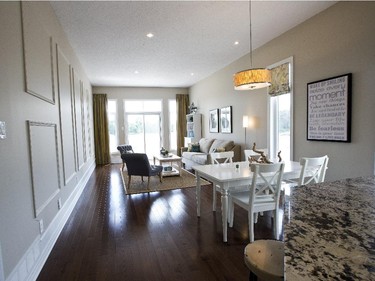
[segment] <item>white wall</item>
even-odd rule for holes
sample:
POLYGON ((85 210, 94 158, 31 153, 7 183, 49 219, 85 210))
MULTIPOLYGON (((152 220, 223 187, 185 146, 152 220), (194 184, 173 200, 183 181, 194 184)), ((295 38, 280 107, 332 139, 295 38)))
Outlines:
POLYGON ((107 94, 107 98, 110 99, 117 100, 118 112, 119 140, 119 144, 125 143, 124 130, 123 131, 124 123, 124 115, 123 100, 128 99, 151 99, 162 100, 163 114, 162 118, 163 126, 163 146, 168 149, 169 145, 169 137, 168 130, 164 129, 168 127, 169 118, 168 114, 168 110, 163 110, 168 108, 168 99, 176 99, 176 94, 187 94, 188 90, 185 88, 147 88, 138 87, 140 88, 126 87, 93 87, 93 93, 96 94, 103 93, 107 94))
POLYGON ((36 277, 80 194, 94 167, 94 152, 92 130, 92 117, 91 86, 63 32, 48 2, 9 2, 0 2, 0 96, 0 121, 6 121, 7 138, 0 140, 0 245, 0 279, 4 276, 5 280, 31 280, 36 277), (71 98, 72 69, 78 82, 76 106, 83 105, 83 115, 75 113, 71 98), (76 122, 80 122, 85 133, 82 142, 76 142, 77 135, 82 137, 82 132, 75 132, 76 122), (61 126, 70 133, 70 138, 61 134, 61 126), (39 225, 42 220, 44 229, 41 235, 39 225), (58 209, 58 199, 61 199, 62 207, 58 209), (28 121, 35 122, 36 126, 29 126, 28 121), (80 95, 81 87, 83 91, 81 100, 80 95), (61 59, 63 53, 65 64, 61 59), (57 59, 59 53, 59 65, 57 59))
MULTIPOLYGON (((253 67, 267 66, 292 56, 294 61, 294 159, 298 160, 301 156, 315 156, 329 154, 330 160, 326 180, 332 180, 350 177, 373 175, 375 144, 375 127, 373 123, 375 119, 375 97, 374 93, 375 85, 375 37, 372 32, 375 25, 375 2, 347 2, 343 1, 333 6, 263 46, 253 52, 253 67), (323 142, 306 140, 306 109, 307 83, 347 73, 353 73, 352 84, 352 143, 323 142)), ((203 136, 215 136, 219 138, 233 139, 242 145, 244 141, 244 130, 242 126, 242 115, 257 116, 260 121, 260 128, 253 132, 248 132, 248 139, 254 139, 261 148, 267 144, 267 103, 266 90, 250 91, 233 91, 232 76, 235 72, 249 67, 249 59, 248 54, 190 88, 190 100, 198 105, 204 117, 203 124, 203 136), (207 116, 210 109, 223 107, 233 105, 233 134, 209 134, 208 129, 208 123, 207 116)))

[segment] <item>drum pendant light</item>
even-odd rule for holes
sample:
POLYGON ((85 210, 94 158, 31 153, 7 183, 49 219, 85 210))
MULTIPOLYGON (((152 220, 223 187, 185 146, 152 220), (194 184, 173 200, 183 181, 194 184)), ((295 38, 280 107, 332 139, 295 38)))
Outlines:
POLYGON ((269 69, 259 68, 252 68, 252 35, 251 12, 251 0, 249 2, 249 11, 250 33, 250 69, 245 70, 235 73, 233 77, 234 89, 237 90, 251 90, 258 89, 270 86, 271 76, 269 69))

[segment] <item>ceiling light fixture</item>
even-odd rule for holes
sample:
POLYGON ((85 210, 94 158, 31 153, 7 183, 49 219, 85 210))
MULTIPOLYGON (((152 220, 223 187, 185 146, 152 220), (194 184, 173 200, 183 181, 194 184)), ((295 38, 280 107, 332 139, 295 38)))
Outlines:
POLYGON ((154 34, 150 33, 149 32, 146 36, 149 38, 150 38, 154 37, 154 34))
POLYGON ((259 68, 252 68, 252 35, 251 12, 251 0, 249 0, 249 11, 250 33, 250 69, 245 70, 235 73, 233 77, 234 89, 237 90, 251 90, 258 89, 270 86, 271 77, 269 69, 259 68))

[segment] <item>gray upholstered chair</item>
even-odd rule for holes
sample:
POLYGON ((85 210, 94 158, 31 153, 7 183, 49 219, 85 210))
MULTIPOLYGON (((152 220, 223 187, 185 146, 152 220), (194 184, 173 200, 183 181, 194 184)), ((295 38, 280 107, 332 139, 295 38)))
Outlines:
POLYGON ((119 150, 119 152, 120 152, 123 164, 122 167, 122 171, 123 171, 125 163, 124 159, 123 159, 122 155, 126 153, 134 153, 134 152, 131 145, 125 144, 117 146, 117 150, 119 150))
POLYGON ((148 182, 147 186, 149 189, 150 176, 154 176, 158 175, 161 183, 162 181, 162 174, 163 166, 157 165, 151 165, 146 154, 144 153, 122 153, 122 158, 125 163, 127 167, 128 179, 127 187, 130 188, 131 178, 133 176, 141 176, 143 181, 143 177, 146 176, 148 177, 148 182))

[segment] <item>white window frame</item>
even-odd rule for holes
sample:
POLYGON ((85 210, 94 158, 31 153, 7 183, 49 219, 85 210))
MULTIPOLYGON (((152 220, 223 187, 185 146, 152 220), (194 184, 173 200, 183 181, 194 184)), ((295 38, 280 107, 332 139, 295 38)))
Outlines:
MULTIPOLYGON (((160 136, 160 143, 162 146, 163 142, 163 130, 164 130, 162 114, 163 116, 163 100, 161 99, 125 99, 123 100, 123 104, 124 112, 123 110, 124 116, 124 129, 123 134, 125 139, 125 143, 129 143, 128 137, 129 136, 124 133, 126 133, 128 129, 127 116, 130 115, 136 114, 137 115, 143 115, 143 120, 146 114, 147 115, 157 115, 159 116, 159 120, 160 128, 159 126, 160 136), (127 112, 126 109, 125 103, 128 101, 143 101, 141 102, 150 101, 157 101, 161 103, 161 110, 159 111, 152 111, 152 112, 141 110, 143 111, 127 112)), ((146 145, 146 140, 144 140, 144 145, 146 145)))
MULTIPOLYGON (((278 118, 276 118, 275 111, 278 111, 278 102, 272 102, 272 98, 269 94, 267 99, 268 107, 268 115, 267 122, 268 140, 267 140, 269 151, 269 155, 274 157, 277 155, 278 151, 279 142, 278 137, 278 131, 276 131, 278 127, 278 118)), ((290 82, 290 139, 290 153, 289 157, 281 152, 281 157, 285 160, 293 160, 294 152, 294 145, 293 141, 294 137, 294 124, 293 126, 294 115, 293 111, 294 105, 293 69, 294 68, 293 63, 293 57, 290 57, 269 66, 266 68, 271 69, 283 64, 288 63, 290 64, 289 80, 290 82)))
MULTIPOLYGON (((177 153, 177 147, 171 147, 172 142, 171 137, 171 112, 170 103, 173 102, 175 103, 175 109, 177 105, 177 103, 176 99, 168 99, 168 135, 168 144, 169 150, 174 152, 177 153)), ((176 118, 175 119, 175 125, 176 137, 177 135, 177 113, 175 113, 176 118)), ((176 144, 177 146, 177 143, 176 144)))
MULTIPOLYGON (((115 122, 115 126, 117 142, 116 148, 119 144, 119 140, 120 136, 119 131, 119 121, 118 119, 119 115, 118 108, 119 110, 118 100, 116 99, 108 99, 108 102, 112 101, 116 103, 116 107, 115 122)), ((110 154, 113 155, 119 154, 119 151, 117 149, 112 151, 110 146, 110 154)), ((108 112, 108 126, 109 124, 109 110, 108 112)), ((109 130, 109 128, 107 129, 109 130)), ((108 132, 109 135, 109 131, 108 132)))

